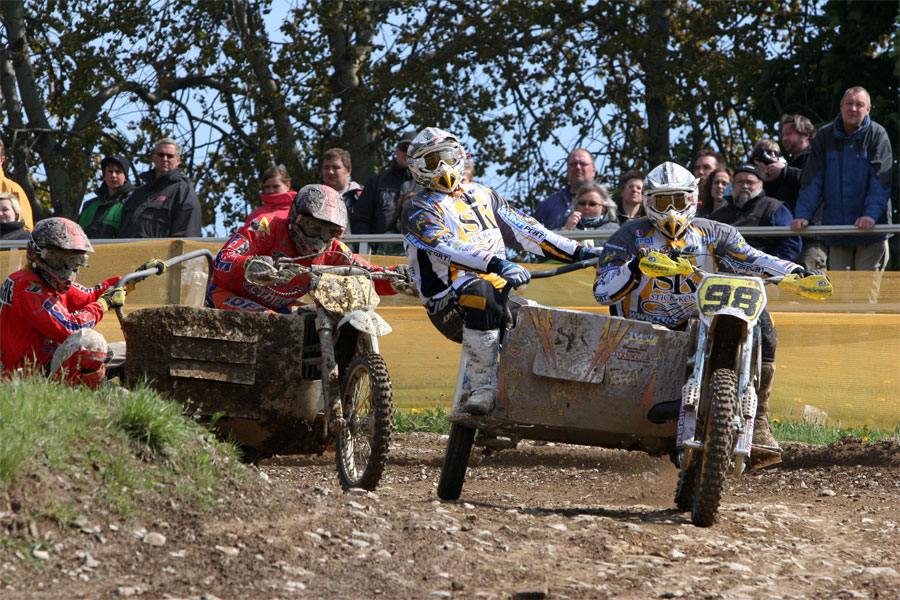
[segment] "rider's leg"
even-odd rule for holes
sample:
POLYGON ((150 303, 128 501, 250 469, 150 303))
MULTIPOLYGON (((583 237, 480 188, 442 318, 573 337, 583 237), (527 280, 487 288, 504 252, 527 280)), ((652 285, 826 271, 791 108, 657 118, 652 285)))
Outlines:
POLYGON ((753 441, 750 460, 751 467, 757 468, 780 462, 781 458, 781 450, 771 431, 768 416, 771 393, 774 379, 775 369, 774 357, 777 340, 777 334, 769 312, 764 310, 760 318, 762 344, 761 371, 759 385, 757 391, 758 401, 754 424, 753 441))
POLYGON ((504 309, 500 292, 484 279, 474 277, 458 284, 444 296, 430 300, 427 306, 429 317, 438 329, 448 338, 462 342, 462 351, 467 363, 464 386, 467 391, 466 399, 460 406, 461 411, 476 414, 486 414, 492 410, 496 394, 499 354, 500 330, 504 321, 504 309))
POLYGON ((104 337, 98 332, 88 327, 77 331, 68 336, 56 350, 46 366, 46 375, 50 378, 58 378, 71 385, 83 384, 93 389, 97 389, 106 382, 106 364, 108 357, 108 346, 104 337))

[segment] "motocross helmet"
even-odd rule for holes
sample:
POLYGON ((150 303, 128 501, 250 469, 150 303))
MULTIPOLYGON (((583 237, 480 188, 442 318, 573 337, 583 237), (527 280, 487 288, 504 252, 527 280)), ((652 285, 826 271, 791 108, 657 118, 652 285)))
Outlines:
POLYGON ((675 240, 681 237, 696 215, 698 196, 697 179, 686 169, 672 162, 665 162, 652 170, 644 180, 642 203, 646 214, 659 230, 669 239, 675 240))
POLYGON ((416 182, 426 189, 447 193, 453 192, 460 186, 465 174, 465 164, 466 154, 457 137, 438 128, 426 127, 411 142, 408 152, 408 168, 416 182))
POLYGON ((80 267, 88 265, 86 253, 94 251, 89 240, 80 226, 69 219, 56 217, 41 220, 35 226, 28 241, 26 254, 28 265, 48 285, 60 292, 66 292, 75 280, 80 267))
POLYGON ((340 194, 329 186, 314 184, 305 186, 296 194, 289 209, 287 227, 292 241, 299 252, 318 253, 328 247, 333 239, 341 236, 348 226, 348 218, 345 204, 340 194))

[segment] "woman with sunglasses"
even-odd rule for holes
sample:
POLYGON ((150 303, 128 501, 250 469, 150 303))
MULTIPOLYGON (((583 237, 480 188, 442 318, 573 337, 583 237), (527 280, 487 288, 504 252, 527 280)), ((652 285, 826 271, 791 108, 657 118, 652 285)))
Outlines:
MULTIPOLYGON (((286 282, 266 287, 257 286, 246 281, 244 276, 247 271, 253 271, 255 262, 262 269, 274 265, 273 257, 302 258, 299 264, 306 266, 356 264, 377 272, 385 270, 357 257, 340 239, 347 227, 347 211, 342 196, 334 189, 326 185, 316 184, 303 187, 294 197, 286 218, 265 216, 246 224, 232 236, 216 257, 212 282, 207 295, 207 303, 215 308, 259 312, 276 312, 289 314, 293 306, 304 304, 299 300, 309 288, 310 280, 307 275, 300 275, 286 282)), ((375 290, 380 295, 391 295, 397 293, 388 280, 376 279, 375 290)), ((390 269, 406 275, 407 283, 409 278, 407 265, 403 264, 390 269)))
MULTIPOLYGON (((614 201, 610 199, 607 189, 603 186, 594 182, 587 182, 578 189, 573 205, 566 214, 562 230, 587 230, 610 233, 619 228, 616 215, 617 209, 614 201)), ((585 240, 584 244, 589 247, 594 247, 594 240, 585 240)))

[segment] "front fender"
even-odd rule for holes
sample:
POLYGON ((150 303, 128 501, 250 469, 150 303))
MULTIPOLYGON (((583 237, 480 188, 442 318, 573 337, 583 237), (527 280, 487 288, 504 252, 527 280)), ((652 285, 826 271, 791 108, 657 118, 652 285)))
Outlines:
POLYGON ((337 330, 347 322, 353 327, 361 332, 368 334, 374 337, 380 337, 391 332, 392 328, 382 317, 373 311, 356 310, 346 315, 337 323, 337 330))

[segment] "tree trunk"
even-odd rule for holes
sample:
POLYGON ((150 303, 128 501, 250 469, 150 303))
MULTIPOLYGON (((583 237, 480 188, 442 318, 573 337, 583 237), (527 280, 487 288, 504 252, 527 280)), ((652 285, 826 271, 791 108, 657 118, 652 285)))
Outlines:
POLYGON ((669 32, 672 4, 670 0, 652 0, 646 3, 648 28, 647 37, 647 51, 641 61, 645 76, 644 80, 646 99, 647 125, 647 151, 651 167, 670 159, 669 130, 669 114, 668 99, 669 81, 667 72, 669 32))

